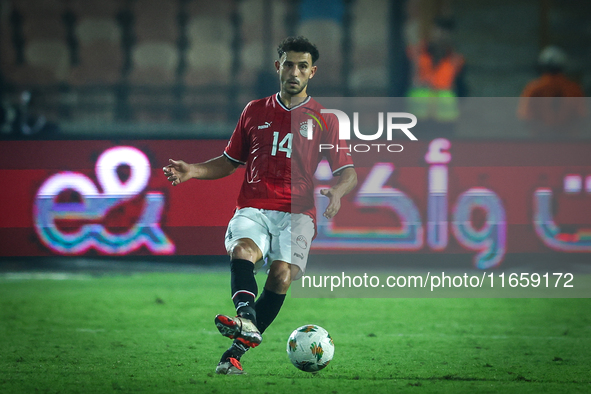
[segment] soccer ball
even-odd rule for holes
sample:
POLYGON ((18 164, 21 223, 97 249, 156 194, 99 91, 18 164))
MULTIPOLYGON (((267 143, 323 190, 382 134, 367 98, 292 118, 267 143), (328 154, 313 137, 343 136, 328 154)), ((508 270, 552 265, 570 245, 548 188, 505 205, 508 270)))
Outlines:
POLYGON ((334 354, 334 344, 332 339, 328 332, 323 328, 319 326, 310 324, 302 326, 293 331, 290 336, 287 343, 287 350, 288 356, 293 365, 299 369, 306 372, 316 372, 326 367, 332 359, 334 354))

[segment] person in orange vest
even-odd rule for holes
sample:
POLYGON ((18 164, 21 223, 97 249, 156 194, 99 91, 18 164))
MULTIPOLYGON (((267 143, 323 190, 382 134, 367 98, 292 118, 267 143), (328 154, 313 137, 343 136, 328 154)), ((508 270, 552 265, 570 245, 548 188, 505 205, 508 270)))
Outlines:
POLYGON ((434 22, 428 41, 422 41, 418 45, 409 47, 407 51, 412 70, 411 85, 407 95, 408 110, 416 116, 419 122, 417 125, 424 135, 447 137, 453 134, 454 125, 459 116, 459 108, 458 97, 464 97, 468 94, 464 80, 465 60, 453 47, 451 36, 454 26, 454 20, 447 18, 438 18, 434 22), (421 123, 425 127, 420 127, 421 123))
POLYGON ((566 77, 564 73, 568 59, 566 54, 561 48, 554 46, 548 46, 542 50, 539 56, 538 63, 542 76, 528 83, 521 94, 517 112, 518 117, 525 122, 531 134, 535 137, 546 139, 573 137, 580 133, 581 127, 581 120, 587 116, 587 110, 583 90, 580 85, 566 77))

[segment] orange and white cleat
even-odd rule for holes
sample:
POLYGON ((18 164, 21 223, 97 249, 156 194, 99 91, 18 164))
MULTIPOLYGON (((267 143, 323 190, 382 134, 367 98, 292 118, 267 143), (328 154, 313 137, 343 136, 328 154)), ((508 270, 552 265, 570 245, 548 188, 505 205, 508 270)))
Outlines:
POLYGON ((243 369, 239 360, 233 357, 229 357, 226 361, 221 361, 217 366, 215 370, 216 374, 231 375, 235 375, 246 374, 243 369))
POLYGON ((236 339, 245 345, 252 348, 258 346, 262 341, 262 336, 256 326, 251 320, 240 317, 232 317, 224 315, 217 315, 215 318, 215 324, 221 334, 231 339, 236 339))

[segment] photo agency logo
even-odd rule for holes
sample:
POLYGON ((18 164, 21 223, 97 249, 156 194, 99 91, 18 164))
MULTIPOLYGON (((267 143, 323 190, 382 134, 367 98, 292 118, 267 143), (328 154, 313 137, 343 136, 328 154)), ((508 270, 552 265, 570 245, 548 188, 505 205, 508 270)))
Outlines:
POLYGON ((320 112, 307 108, 308 112, 303 112, 310 117, 307 120, 300 123, 300 134, 309 140, 313 140, 314 128, 317 127, 322 131, 328 129, 328 124, 323 114, 334 114, 338 123, 338 132, 339 140, 352 142, 352 130, 354 138, 365 142, 359 143, 351 143, 345 146, 336 146, 332 144, 319 144, 319 152, 326 152, 331 150, 361 153, 376 152, 389 152, 393 153, 402 152, 404 148, 400 143, 391 143, 392 139, 403 134, 411 141, 417 141, 416 136, 409 130, 417 125, 417 119, 415 115, 405 112, 377 112, 378 128, 374 134, 366 134, 361 131, 359 112, 353 112, 353 121, 352 128, 350 118, 345 111, 337 109, 321 109, 320 112), (384 130, 386 143, 382 142, 383 140, 384 130), (400 122, 403 120, 408 120, 411 122, 400 122))

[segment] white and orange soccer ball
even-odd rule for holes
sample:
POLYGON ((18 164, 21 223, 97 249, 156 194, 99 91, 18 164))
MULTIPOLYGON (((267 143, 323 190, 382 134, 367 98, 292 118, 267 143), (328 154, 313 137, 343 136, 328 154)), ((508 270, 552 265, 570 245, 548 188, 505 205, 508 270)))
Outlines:
POLYGON ((323 328, 317 325, 310 324, 299 327, 292 332, 287 342, 287 350, 288 356, 293 365, 299 369, 306 372, 316 372, 326 367, 333 358, 334 354, 334 343, 329 333, 323 328))

